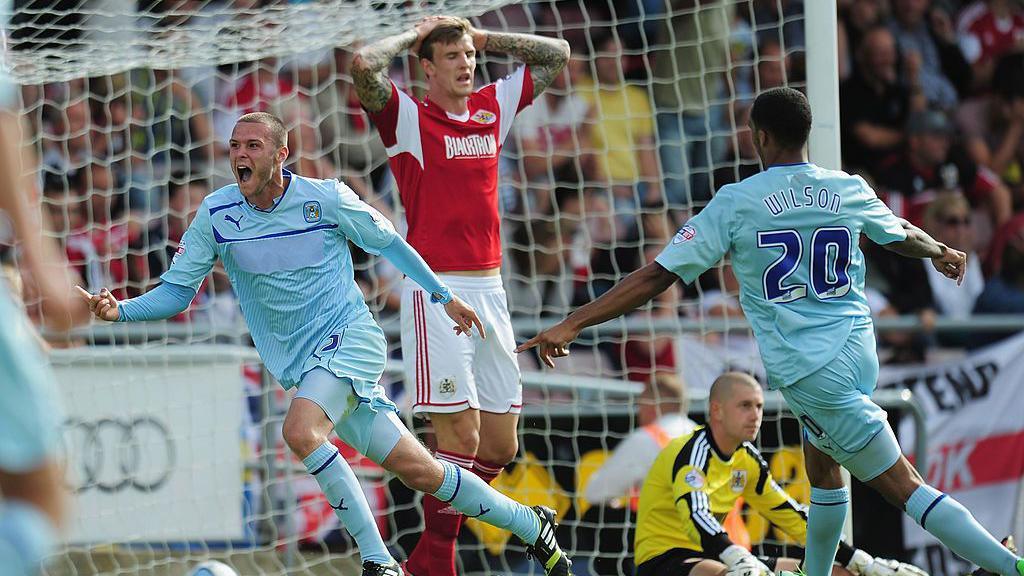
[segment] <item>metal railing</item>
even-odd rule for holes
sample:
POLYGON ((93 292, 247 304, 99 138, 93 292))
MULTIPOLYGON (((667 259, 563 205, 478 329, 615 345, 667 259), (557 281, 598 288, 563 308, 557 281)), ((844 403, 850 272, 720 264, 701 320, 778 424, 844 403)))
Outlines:
MULTIPOLYGON (((47 337, 57 341, 72 338, 93 342, 125 344, 146 342, 157 338, 184 343, 197 340, 208 341, 223 340, 235 343, 244 342, 248 337, 248 330, 243 323, 233 326, 198 322, 186 323, 161 321, 145 323, 96 323, 75 329, 69 334, 46 332, 47 337)), ((747 332, 751 327, 745 320, 708 317, 699 319, 679 318, 642 318, 635 315, 611 320, 588 329, 584 334, 600 336, 621 336, 625 334, 747 332)), ((1000 314, 996 315, 974 315, 964 319, 938 317, 930 330, 936 333, 966 333, 989 332, 1011 333, 1024 330, 1024 314, 1000 314)), ((873 319, 876 332, 921 332, 926 329, 918 316, 909 315, 873 319)), ((558 323, 560 318, 533 318, 513 317, 513 331, 522 338, 558 323)), ((397 316, 388 316, 381 320, 381 326, 389 338, 396 340, 400 337, 400 324, 397 316)))

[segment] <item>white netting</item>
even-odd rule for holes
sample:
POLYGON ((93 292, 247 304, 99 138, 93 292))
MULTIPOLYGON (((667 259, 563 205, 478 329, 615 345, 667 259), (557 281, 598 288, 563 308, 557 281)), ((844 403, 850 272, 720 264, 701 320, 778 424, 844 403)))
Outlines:
POLYGON ((141 67, 168 69, 220 64, 308 52, 403 31, 427 14, 456 13, 471 17, 510 3, 502 0, 441 0, 414 4, 401 0, 326 0, 291 2, 284 0, 259 1, 181 0, 87 0, 67 1, 23 0, 16 2, 14 15, 9 20, 7 63, 16 79, 26 83, 63 81, 83 77, 105 75, 141 67))
MULTIPOLYGON (((802 83, 802 16, 799 2, 750 0, 701 2, 627 1, 428 2, 238 2, 188 1, 136 2, 54 0, 17 2, 8 46, 14 73, 23 83, 24 112, 42 160, 43 201, 72 262, 91 290, 105 285, 121 297, 139 294, 157 283, 203 195, 230 181, 225 142, 238 115, 258 108, 278 113, 290 128, 291 168, 308 177, 340 177, 397 222, 403 218, 383 147, 355 97, 348 68, 353 44, 407 28, 424 14, 446 12, 470 16, 483 28, 563 36, 575 53, 566 73, 519 119, 504 149, 501 186, 506 283, 517 337, 522 340, 648 261, 715 188, 749 174, 758 165, 744 128, 751 95, 763 87, 802 83)), ((355 574, 350 545, 316 486, 279 440, 286 395, 240 352, 217 345, 247 345, 247 336, 227 279, 215 269, 187 313, 171 321, 144 325, 95 326, 72 341, 60 372, 71 401, 65 441, 80 503, 69 543, 47 574, 182 574, 202 558, 224 558, 243 574, 326 573, 328 566, 355 574), (174 480, 152 486, 170 461, 174 480), (242 451, 224 455, 224 440, 242 451)), ((564 520, 560 538, 573 556, 599 574, 627 572, 632 564, 629 494, 604 507, 580 500, 584 479, 617 443, 650 418, 637 412, 637 396, 651 378, 681 378, 696 395, 725 367, 757 365, 750 333, 722 331, 738 318, 737 288, 728 266, 719 266, 687 290, 674 290, 613 328, 587 333, 557 373, 542 375, 533 357, 523 357, 526 386, 521 457, 497 484, 514 496, 555 507, 564 520)), ((374 465, 362 461, 357 468, 395 554, 408 552, 421 528, 417 499, 374 465)), ((470 522, 461 539, 461 571, 509 573, 534 569, 519 546, 470 522)), ((357 277, 391 341, 392 369, 399 369, 397 309, 400 277, 389 263, 357 253, 357 277)), ((769 448, 799 442, 793 421, 769 414, 764 427, 769 448)), ((399 85, 422 87, 415 58, 399 58, 390 72, 399 85)), ((507 57, 484 53, 478 77, 488 82, 509 70, 507 57)), ((393 399, 406 407, 410 400, 398 372, 390 372, 386 381, 393 399)), ((792 473, 790 456, 780 456, 778 468, 792 473)), ((763 527, 751 522, 755 544, 763 527)))

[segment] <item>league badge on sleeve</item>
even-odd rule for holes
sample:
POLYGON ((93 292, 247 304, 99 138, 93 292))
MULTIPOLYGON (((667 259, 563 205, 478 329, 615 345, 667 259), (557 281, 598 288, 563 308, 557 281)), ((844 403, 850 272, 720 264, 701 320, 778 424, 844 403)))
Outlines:
POLYGON ((322 212, 320 203, 317 201, 306 201, 303 206, 303 212, 306 223, 315 223, 320 221, 322 217, 322 212))
POLYGON ((184 254, 186 250, 185 244, 185 240, 183 238, 179 243, 179 244, 172 258, 172 265, 176 262, 180 256, 184 254))
POLYGON ((702 473, 696 469, 692 469, 684 476, 684 480, 691 488, 700 489, 705 485, 705 479, 702 473))
POLYGON ((673 238, 672 243, 674 244, 678 244, 689 241, 696 236, 696 231, 693 227, 689 225, 685 225, 677 232, 673 238))

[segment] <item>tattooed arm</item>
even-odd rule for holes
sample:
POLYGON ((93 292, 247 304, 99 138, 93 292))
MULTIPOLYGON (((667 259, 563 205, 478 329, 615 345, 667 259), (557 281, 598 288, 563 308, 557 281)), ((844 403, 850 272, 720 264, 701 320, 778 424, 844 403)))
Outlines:
POLYGON ((484 49, 507 53, 519 59, 529 66, 534 88, 534 98, 541 94, 551 83, 556 75, 560 73, 568 61, 570 54, 570 45, 563 39, 557 39, 527 34, 495 32, 474 30, 475 34, 485 34, 486 38, 483 43, 484 49))
POLYGON ((383 109, 391 96, 392 85, 387 75, 388 68, 393 58, 416 43, 419 38, 417 30, 411 30, 404 33, 388 37, 358 49, 352 62, 351 71, 357 95, 363 107, 369 112, 377 112, 383 109))

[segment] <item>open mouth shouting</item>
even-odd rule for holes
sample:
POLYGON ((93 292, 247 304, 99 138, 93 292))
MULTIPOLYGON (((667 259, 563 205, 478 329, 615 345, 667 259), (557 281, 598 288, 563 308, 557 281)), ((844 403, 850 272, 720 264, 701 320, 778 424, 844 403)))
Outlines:
POLYGON ((239 182, 242 183, 247 182, 251 179, 253 172, 252 168, 247 166, 236 166, 236 171, 239 182))

